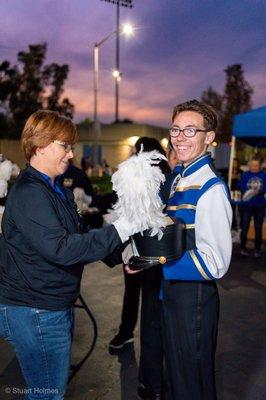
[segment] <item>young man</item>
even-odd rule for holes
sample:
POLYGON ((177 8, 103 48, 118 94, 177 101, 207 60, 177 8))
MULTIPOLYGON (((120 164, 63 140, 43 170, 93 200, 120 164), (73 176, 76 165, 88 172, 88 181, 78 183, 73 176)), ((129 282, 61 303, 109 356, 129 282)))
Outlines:
POLYGON ((229 266, 232 246, 231 241, 231 228, 232 212, 230 202, 225 184, 216 174, 212 167, 212 160, 207 148, 215 138, 215 131, 217 124, 217 117, 215 111, 209 106, 194 100, 176 106, 173 111, 172 124, 170 131, 170 141, 181 164, 176 167, 173 172, 174 177, 167 205, 167 212, 170 217, 183 219, 186 227, 186 249, 181 257, 176 261, 168 262, 163 265, 162 301, 163 317, 162 333, 164 341, 167 375, 169 383, 171 400, 215 400, 216 396, 214 372, 214 360, 216 344, 219 309, 219 299, 215 280, 221 278, 226 272, 229 266))

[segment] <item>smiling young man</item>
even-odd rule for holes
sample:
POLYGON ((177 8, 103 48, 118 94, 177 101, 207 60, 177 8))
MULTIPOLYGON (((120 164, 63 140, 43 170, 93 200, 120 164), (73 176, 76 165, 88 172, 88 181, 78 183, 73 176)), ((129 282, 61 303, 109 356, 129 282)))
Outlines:
POLYGON ((215 280, 221 278, 226 272, 229 266, 232 246, 231 239, 231 229, 232 211, 226 185, 216 174, 213 168, 211 157, 206 148, 214 141, 217 124, 217 117, 215 111, 207 105, 194 100, 176 106, 173 112, 172 125, 169 131, 171 143, 181 164, 176 166, 173 172, 173 178, 170 195, 167 206, 167 212, 170 217, 183 220, 186 227, 186 249, 181 257, 177 261, 167 262, 163 267, 164 278, 162 286, 163 330, 166 364, 170 389, 171 400, 216 400, 216 394, 214 372, 214 360, 217 332, 219 308, 219 299, 215 280))

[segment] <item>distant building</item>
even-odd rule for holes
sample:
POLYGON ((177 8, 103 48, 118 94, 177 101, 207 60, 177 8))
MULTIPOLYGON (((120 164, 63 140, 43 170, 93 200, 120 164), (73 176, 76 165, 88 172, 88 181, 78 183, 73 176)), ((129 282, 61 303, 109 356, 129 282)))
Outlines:
MULTIPOLYGON (((135 143, 139 137, 145 136, 157 138, 165 148, 167 144, 168 130, 161 127, 143 124, 131 123, 130 121, 126 122, 123 122, 111 124, 101 124, 101 134, 97 142, 93 134, 92 123, 85 122, 77 125, 79 140, 75 147, 75 155, 76 163, 78 167, 83 156, 92 157, 92 146, 97 143, 98 145, 98 162, 105 160, 108 165, 113 168, 117 166, 121 162, 125 160, 130 156, 135 143)), ((22 152, 19 140, 0 139, 0 153, 2 153, 13 162, 19 165, 20 168, 24 168, 26 163, 23 152, 22 152)))
POLYGON ((146 136, 156 138, 164 147, 167 145, 168 129, 156 126, 126 122, 119 122, 121 123, 107 124, 101 124, 101 133, 99 138, 97 141, 93 133, 93 125, 88 123, 82 124, 78 124, 77 128, 78 128, 79 141, 76 147, 75 155, 78 162, 80 161, 83 156, 92 157, 92 148, 96 143, 98 146, 98 162, 105 160, 108 165, 112 167, 116 167, 121 162, 127 159, 131 154, 135 143, 139 137, 146 136))
POLYGON ((10 160, 21 168, 25 168, 26 161, 23 152, 21 148, 20 141, 18 140, 1 139, 0 142, 0 154, 3 154, 6 158, 10 160))

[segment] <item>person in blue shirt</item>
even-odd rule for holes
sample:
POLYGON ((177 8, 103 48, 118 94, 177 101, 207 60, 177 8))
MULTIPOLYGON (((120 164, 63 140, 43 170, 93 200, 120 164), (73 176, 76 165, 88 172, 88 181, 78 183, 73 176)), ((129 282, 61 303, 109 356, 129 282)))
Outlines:
POLYGON ((76 128, 72 121, 56 112, 48 110, 40 110, 29 116, 22 134, 21 143, 28 165, 20 174, 8 195, 2 222, 2 232, 0 239, 0 338, 9 341, 14 348, 27 386, 26 400, 40 399, 63 400, 67 385, 70 363, 72 336, 74 324, 73 307, 80 291, 81 278, 85 264, 104 258, 129 238, 134 232, 129 221, 122 216, 112 224, 96 229, 92 229, 84 224, 75 204, 73 193, 59 184, 57 179, 68 169, 69 161, 73 157, 74 145, 77 140, 76 128))
POLYGON ((254 218, 255 238, 255 248, 254 257, 261 257, 262 234, 263 224, 265 213, 265 207, 266 203, 265 199, 266 187, 266 173, 262 171, 260 160, 254 157, 249 163, 249 170, 242 174, 240 184, 240 189, 242 194, 241 215, 242 215, 241 222, 241 255, 245 256, 249 256, 249 253, 246 248, 247 236, 252 216, 254 218))

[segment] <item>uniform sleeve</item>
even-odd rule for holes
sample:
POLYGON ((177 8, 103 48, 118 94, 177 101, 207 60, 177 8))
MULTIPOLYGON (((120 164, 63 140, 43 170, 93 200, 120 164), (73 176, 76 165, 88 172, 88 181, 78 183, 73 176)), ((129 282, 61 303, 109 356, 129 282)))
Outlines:
POLYGON ((49 261, 61 265, 72 265, 76 263, 87 263, 99 260, 112 253, 117 246, 121 244, 121 241, 117 231, 113 225, 109 225, 99 229, 92 229, 87 232, 82 234, 76 233, 69 233, 64 227, 57 215, 56 209, 47 192, 35 186, 28 188, 28 187, 18 191, 16 204, 12 208, 12 215, 16 227, 30 246, 43 257, 49 261))
POLYGON ((202 195, 198 202, 196 212, 195 223, 196 251, 202 262, 202 265, 208 277, 212 279, 219 279, 227 272, 230 263, 232 248, 231 228, 232 218, 232 209, 223 186, 219 184, 212 187, 202 195))

